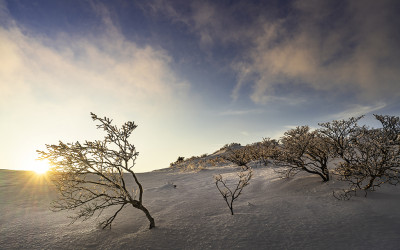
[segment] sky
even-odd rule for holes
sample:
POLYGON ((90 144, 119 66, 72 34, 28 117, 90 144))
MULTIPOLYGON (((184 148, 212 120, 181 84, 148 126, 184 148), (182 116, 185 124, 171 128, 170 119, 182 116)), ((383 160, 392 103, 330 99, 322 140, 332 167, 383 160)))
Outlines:
POLYGON ((345 1, 288 1, 168 1, 160 0, 138 1, 118 0, 112 1, 0 0, 0 169, 31 169, 39 166, 36 150, 44 150, 46 144, 102 139, 104 135, 91 119, 90 112, 111 118, 117 126, 132 120, 138 125, 130 139, 139 153, 135 168, 139 173, 167 167, 180 156, 188 157, 214 152, 227 143, 237 142, 243 145, 259 141, 266 137, 278 138, 289 128, 302 125, 317 127, 317 123, 367 114, 364 123, 375 125, 371 114, 400 115, 400 2, 383 0, 345 1))

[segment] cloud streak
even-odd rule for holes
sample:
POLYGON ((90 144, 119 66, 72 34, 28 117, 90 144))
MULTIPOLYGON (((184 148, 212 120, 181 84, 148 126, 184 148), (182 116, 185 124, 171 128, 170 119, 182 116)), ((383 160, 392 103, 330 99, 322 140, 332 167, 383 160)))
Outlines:
POLYGON ((220 113, 221 116, 238 116, 247 115, 262 114, 263 112, 263 110, 259 109, 251 109, 247 110, 228 110, 220 113))
POLYGON ((394 1, 365 1, 359 2, 347 1, 342 5, 335 1, 296 1, 292 7, 296 14, 273 22, 269 21, 263 22, 260 34, 254 37, 255 47, 250 49, 251 63, 245 70, 258 75, 251 98, 255 103, 265 103, 269 101, 271 96, 275 95, 276 89, 280 86, 291 86, 295 89, 304 86, 317 90, 326 90, 353 94, 356 99, 361 100, 376 101, 385 98, 395 98, 400 96, 400 90, 398 82, 400 75, 398 68, 400 64, 400 49, 398 45, 400 38, 398 30, 399 22, 393 22, 397 13, 391 7, 394 1))
MULTIPOLYGON (((306 1, 272 2, 262 5, 239 1, 227 6, 211 1, 196 1, 189 4, 177 1, 173 5, 161 0, 149 3, 152 13, 163 14, 175 22, 186 24, 191 32, 197 35, 200 46, 207 51, 224 46, 235 46, 237 55, 233 57, 232 68, 237 74, 237 82, 231 89, 231 99, 236 100, 251 88, 250 99, 257 104, 264 104, 278 100, 283 97, 299 95, 299 89, 313 89, 315 93, 332 91, 339 96, 350 95, 357 102, 377 102, 387 99, 394 100, 400 96, 400 89, 398 81, 400 77, 400 46, 400 35, 398 29, 400 22, 397 16, 400 9, 399 3, 395 0, 371 1, 306 1)), ((306 92, 296 97, 300 99, 308 97, 306 92)))
POLYGON ((259 17, 251 15, 259 7, 248 2, 236 1, 228 5, 214 1, 176 1, 154 0, 152 1, 146 1, 145 7, 151 15, 155 16, 162 15, 166 17, 174 23, 180 23, 189 27, 189 31, 196 35, 199 43, 203 50, 208 51, 214 46, 220 43, 224 44, 247 43, 246 41, 255 30, 249 29, 246 25, 249 20, 253 21, 259 17))
POLYGON ((101 97, 108 97, 115 101, 120 102, 134 100, 151 103, 163 103, 172 101, 175 95, 185 94, 189 87, 189 83, 178 78, 169 66, 171 59, 167 52, 150 46, 140 47, 133 42, 126 40, 119 30, 114 25, 103 6, 95 6, 96 11, 102 16, 104 31, 102 35, 83 37, 76 37, 72 35, 60 34, 57 39, 51 41, 52 45, 48 46, 48 39, 38 35, 26 34, 16 24, 9 27, 0 27, 0 68, 1 94, 2 104, 26 95, 40 99, 41 95, 52 96, 60 102, 82 97, 89 97, 88 101, 98 102, 101 97))
MULTIPOLYGON (((181 79, 170 66, 172 58, 165 50, 149 46, 139 46, 135 43, 126 39, 112 19, 107 9, 102 5, 93 5, 92 7, 102 21, 92 34, 90 31, 83 35, 68 33, 59 33, 52 37, 28 30, 11 18, 4 4, 0 4, 0 21, 7 20, 0 25, 0 121, 0 136, 4 142, 0 147, 0 156, 4 167, 26 168, 34 162, 36 148, 40 150, 45 143, 55 143, 59 140, 67 141, 93 138, 96 132, 89 118, 90 111, 113 118, 117 123, 132 120, 140 124, 140 133, 135 135, 135 143, 140 149, 149 152, 153 150, 155 140, 168 141, 160 131, 153 130, 167 118, 174 118, 184 105, 190 86, 189 82, 181 79)), ((147 161, 147 165, 141 165, 142 169, 166 166, 166 158, 160 157, 162 163, 155 163, 152 155, 143 154, 139 161, 147 161)), ((157 147, 163 147, 164 143, 158 143, 157 147)), ((171 125, 164 125, 167 130, 171 125)))
POLYGON ((363 115, 365 115, 372 112, 380 110, 386 107, 386 103, 377 103, 373 105, 358 105, 360 104, 353 105, 347 109, 341 112, 334 114, 331 115, 327 117, 327 121, 329 119, 336 120, 347 119, 351 117, 357 117, 363 115))

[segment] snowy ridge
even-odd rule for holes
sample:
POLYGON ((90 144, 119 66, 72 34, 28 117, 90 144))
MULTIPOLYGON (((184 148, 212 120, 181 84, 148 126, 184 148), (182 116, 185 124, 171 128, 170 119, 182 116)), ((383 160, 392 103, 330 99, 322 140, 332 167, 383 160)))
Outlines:
POLYGON ((316 176, 301 174, 292 179, 283 179, 271 168, 254 168, 254 177, 234 205, 235 215, 230 215, 229 210, 215 187, 213 176, 219 173, 235 182, 237 168, 231 167, 216 167, 197 172, 183 172, 178 169, 165 169, 138 175, 145 189, 144 202, 156 220, 156 228, 149 231, 145 216, 139 211, 126 207, 117 218, 111 230, 101 230, 96 223, 96 219, 69 225, 68 212, 54 213, 48 210, 49 202, 56 196, 49 183, 23 171, 12 171, 0 170, 1 184, 13 178, 14 185, 0 185, 0 249, 7 249, 168 249, 397 249, 400 245, 400 213, 398 208, 400 204, 400 194, 395 186, 385 186, 375 192, 368 193, 368 199, 362 196, 354 197, 349 201, 339 201, 332 197, 332 191, 343 188, 345 184, 334 180, 324 183, 316 176))
POLYGON ((176 161, 175 163, 171 163, 171 168, 175 169, 179 169, 183 171, 197 171, 209 168, 216 167, 221 167, 226 166, 232 163, 223 158, 228 155, 230 150, 237 150, 244 147, 237 143, 230 143, 232 144, 227 144, 212 154, 208 155, 209 154, 204 154, 201 156, 194 156, 189 158, 182 161, 176 161))

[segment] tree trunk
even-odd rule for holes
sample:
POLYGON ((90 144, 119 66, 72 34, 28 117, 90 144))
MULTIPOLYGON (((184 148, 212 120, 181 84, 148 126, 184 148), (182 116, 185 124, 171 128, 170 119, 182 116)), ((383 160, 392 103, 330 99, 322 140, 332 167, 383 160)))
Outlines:
POLYGON ((154 228, 155 226, 155 221, 153 217, 151 216, 149 211, 142 205, 138 208, 141 210, 145 213, 146 216, 150 223, 149 228, 150 229, 154 228))
POLYGON ((376 177, 371 177, 371 179, 370 179, 368 184, 362 189, 366 190, 369 190, 373 185, 374 181, 376 177))
POLYGON ((234 207, 229 207, 231 212, 231 215, 234 215, 233 208, 234 207))
POLYGON ((321 177, 323 180, 323 182, 326 182, 330 180, 329 171, 327 170, 323 170, 323 174, 322 172, 321 177))
POLYGON ((321 172, 309 170, 307 167, 302 167, 302 169, 309 173, 318 175, 319 176, 323 179, 323 182, 325 182, 329 181, 329 172, 325 173, 323 171, 321 172))

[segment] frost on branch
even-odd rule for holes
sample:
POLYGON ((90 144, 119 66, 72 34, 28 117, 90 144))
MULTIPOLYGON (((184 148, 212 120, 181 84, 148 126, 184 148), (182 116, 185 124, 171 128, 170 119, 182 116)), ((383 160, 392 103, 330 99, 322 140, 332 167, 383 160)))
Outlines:
POLYGON ((257 162, 258 164, 266 166, 270 164, 272 159, 276 157, 279 151, 279 141, 272 139, 268 138, 264 138, 262 142, 255 143, 247 146, 249 149, 250 160, 257 162))
POLYGON ((343 152, 343 160, 336 169, 338 175, 341 180, 346 181, 350 184, 350 188, 340 193, 334 193, 335 197, 339 199, 348 199, 359 190, 363 190, 366 196, 368 190, 374 191, 378 187, 386 183, 394 185, 398 184, 400 180, 400 146, 399 133, 400 123, 398 117, 388 116, 381 116, 375 115, 376 119, 382 123, 382 128, 376 128, 358 127, 353 131, 349 140, 349 145, 343 152))
POLYGON ((307 126, 302 126, 290 130, 284 133, 284 135, 281 139, 281 147, 276 147, 277 151, 272 157, 277 166, 284 167, 284 171, 279 171, 287 177, 293 176, 302 171, 320 176, 324 182, 329 181, 330 177, 328 168, 328 164, 331 159, 331 148, 328 139, 324 137, 317 131, 310 132, 310 128, 307 126))
POLYGON ((398 145, 399 145, 400 141, 400 119, 399 117, 384 115, 378 115, 374 114, 375 118, 382 123, 382 131, 383 135, 387 138, 389 144, 398 145))
POLYGON ((346 120, 335 120, 331 122, 323 123, 318 124, 323 128, 319 129, 320 133, 324 135, 324 137, 328 138, 334 152, 335 156, 339 157, 345 161, 348 162, 350 159, 348 155, 345 155, 351 146, 351 140, 356 132, 360 128, 357 122, 365 116, 360 116, 358 117, 352 117, 346 120))
POLYGON ((221 157, 225 160, 233 163, 238 166, 242 167, 246 169, 250 167, 247 166, 252 160, 250 147, 247 146, 236 149, 228 148, 227 150, 227 154, 221 157))
POLYGON ((72 223, 79 219, 86 220, 90 218, 97 213, 98 217, 105 209, 112 207, 118 207, 114 214, 101 222, 102 228, 111 227, 112 223, 118 214, 125 206, 129 205, 144 212, 150 223, 150 229, 155 227, 155 223, 148 210, 143 204, 143 188, 132 168, 134 167, 138 153, 134 145, 129 142, 128 139, 132 132, 137 126, 132 122, 126 122, 120 129, 116 126, 112 125, 112 120, 108 118, 100 118, 91 112, 92 119, 100 123, 97 128, 105 131, 106 135, 103 140, 90 141, 71 143, 66 144, 60 141, 58 145, 46 145, 47 151, 37 151, 39 155, 39 160, 48 160, 52 166, 51 171, 52 180, 59 194, 58 199, 52 203, 52 211, 72 210, 77 212, 72 218, 72 223), (130 188, 125 181, 128 177, 132 178, 136 186, 135 189, 130 188))

